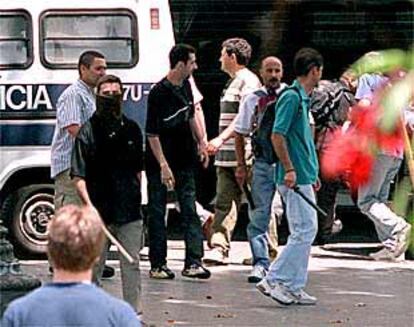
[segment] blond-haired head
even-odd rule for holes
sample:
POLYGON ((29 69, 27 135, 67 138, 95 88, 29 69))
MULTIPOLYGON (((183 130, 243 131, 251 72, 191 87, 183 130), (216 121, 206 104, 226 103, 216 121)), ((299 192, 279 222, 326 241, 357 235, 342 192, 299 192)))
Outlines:
POLYGON ((48 228, 48 256, 54 268, 74 272, 78 272, 85 271, 93 267, 100 255, 102 250, 105 237, 102 228, 102 222, 97 212, 87 209, 78 207, 73 205, 69 205, 58 210, 55 216, 50 222, 48 228))

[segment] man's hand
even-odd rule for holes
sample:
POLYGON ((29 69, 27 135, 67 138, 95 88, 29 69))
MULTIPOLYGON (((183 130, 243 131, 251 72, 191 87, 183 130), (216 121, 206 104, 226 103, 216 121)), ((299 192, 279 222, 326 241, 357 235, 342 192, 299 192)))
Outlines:
POLYGON ((221 147, 223 143, 223 139, 219 136, 209 141, 207 146, 207 150, 210 156, 211 155, 215 155, 218 151, 220 147, 221 147))
POLYGON ((207 168, 209 163, 209 155, 207 149, 207 142, 202 142, 198 144, 198 154, 200 158, 200 162, 202 163, 203 168, 207 168))
POLYGON ((297 179, 295 170, 292 169, 287 171, 284 177, 284 181, 285 185, 289 188, 294 188, 294 187, 296 184, 296 179, 297 179))
POLYGON ((169 191, 174 189, 175 185, 175 180, 172 172, 167 162, 165 162, 160 164, 161 172, 161 179, 162 183, 166 186, 169 191))
POLYGON ((246 180, 247 176, 247 169, 246 165, 239 165, 235 170, 235 178, 240 188, 242 188, 246 180))
POLYGON ((318 177, 314 185, 313 186, 314 191, 317 192, 320 190, 321 186, 321 182, 319 178, 318 177))

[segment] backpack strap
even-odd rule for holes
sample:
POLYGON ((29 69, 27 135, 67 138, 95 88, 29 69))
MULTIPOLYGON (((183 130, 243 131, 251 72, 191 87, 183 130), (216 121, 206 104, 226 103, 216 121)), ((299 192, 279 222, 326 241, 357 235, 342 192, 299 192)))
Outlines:
POLYGON ((299 104, 298 117, 303 112, 302 99, 301 93, 298 87, 291 85, 292 86, 285 87, 278 95, 278 100, 282 95, 283 94, 289 90, 293 90, 299 97, 299 104))

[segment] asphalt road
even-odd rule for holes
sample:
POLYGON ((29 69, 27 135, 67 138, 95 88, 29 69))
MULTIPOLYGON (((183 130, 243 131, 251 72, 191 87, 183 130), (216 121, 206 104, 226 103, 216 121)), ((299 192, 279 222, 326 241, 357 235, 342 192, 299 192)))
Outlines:
MULTIPOLYGON (((142 261, 141 265, 144 300, 144 320, 147 326, 286 326, 365 326, 379 327, 400 326, 406 327, 414 326, 414 262, 384 263, 369 260, 366 254, 377 249, 375 244, 342 243, 330 245, 325 249, 313 247, 309 268, 310 272, 307 291, 319 299, 318 305, 312 307, 294 306, 283 307, 272 300, 261 295, 246 279, 251 267, 241 265, 242 260, 250 255, 248 242, 233 242, 230 256, 231 265, 211 268, 212 278, 206 281, 194 281, 183 278, 180 274, 183 264, 184 250, 182 241, 169 241, 169 266, 176 272, 177 278, 171 281, 160 281, 149 279, 148 275, 149 265, 148 261, 142 261)), ((46 261, 21 261, 24 271, 36 275, 43 281, 50 280, 46 261)), ((120 277, 118 261, 112 259, 109 263, 116 268, 116 278, 104 282, 104 288, 115 296, 121 297, 120 277)))

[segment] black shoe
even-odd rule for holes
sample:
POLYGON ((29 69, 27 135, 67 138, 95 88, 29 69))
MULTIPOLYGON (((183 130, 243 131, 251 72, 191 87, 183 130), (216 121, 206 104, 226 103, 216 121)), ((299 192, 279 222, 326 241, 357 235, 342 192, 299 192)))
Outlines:
POLYGON ((110 279, 114 277, 115 275, 115 269, 113 267, 105 265, 103 270, 102 273, 102 279, 110 279))
POLYGON ((190 278, 206 279, 210 278, 211 274, 210 271, 205 268, 201 265, 195 264, 193 264, 189 266, 184 268, 184 270, 182 272, 182 276, 190 278))
POLYGON ((155 279, 174 279, 175 277, 175 276, 174 272, 169 269, 166 265, 163 265, 163 266, 156 268, 152 268, 149 272, 149 274, 150 278, 155 279))

